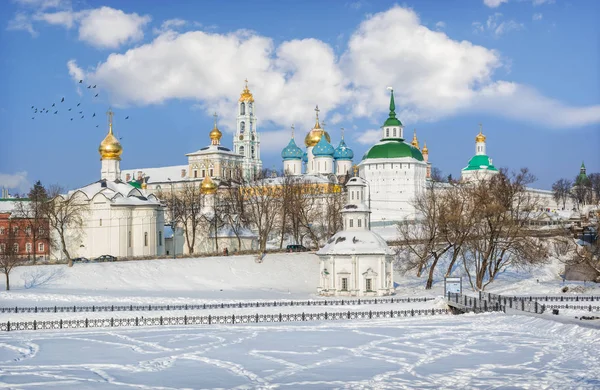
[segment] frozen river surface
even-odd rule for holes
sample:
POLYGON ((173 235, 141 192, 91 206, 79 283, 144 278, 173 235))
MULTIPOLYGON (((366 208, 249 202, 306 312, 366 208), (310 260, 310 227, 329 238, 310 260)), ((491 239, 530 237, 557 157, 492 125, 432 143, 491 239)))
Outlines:
POLYGON ((328 323, 279 324, 205 327, 200 326, 98 330, 81 330, 5 333, 0 335, 0 388, 31 389, 101 389, 124 388, 158 389, 241 388, 327 389, 342 388, 356 389, 439 388, 600 388, 600 331, 536 318, 498 314, 486 314, 328 323))

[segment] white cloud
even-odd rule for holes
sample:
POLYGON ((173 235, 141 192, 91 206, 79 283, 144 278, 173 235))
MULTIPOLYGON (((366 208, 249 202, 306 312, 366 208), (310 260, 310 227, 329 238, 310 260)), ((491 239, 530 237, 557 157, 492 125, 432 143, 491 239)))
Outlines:
MULTIPOLYGON (((154 34, 161 34, 166 32, 170 30, 176 30, 183 27, 187 25, 189 23, 185 20, 181 19, 171 19, 167 20, 162 23, 160 28, 154 28, 153 30, 154 34)), ((202 24, 197 23, 200 25, 202 24)))
POLYGON ((442 21, 438 21, 435 25, 436 29, 438 30, 442 30, 446 27, 446 23, 442 21))
POLYGON ((80 68, 78 66, 76 62, 76 60, 72 59, 67 62, 67 65, 69 73, 69 74, 75 82, 76 81, 83 80, 84 78, 84 71, 80 68))
POLYGON ((473 32, 477 34, 487 31, 497 38, 506 33, 511 31, 515 31, 524 29, 524 24, 517 22, 513 20, 503 20, 503 13, 495 13, 490 15, 485 23, 477 22, 472 22, 473 32))
POLYGON ((27 172, 19 172, 12 174, 0 173, 0 188, 6 188, 10 190, 15 190, 20 193, 24 193, 28 192, 31 186, 29 181, 27 177, 27 172))
POLYGON ((122 11, 107 7, 100 7, 83 13, 80 23, 79 32, 79 39, 99 48, 116 48, 126 43, 138 41, 142 39, 144 35, 142 28, 152 19, 148 16, 141 16, 136 13, 127 14, 122 11))
POLYGON ((507 0, 485 0, 483 1, 485 5, 491 8, 496 8, 502 4, 502 3, 506 3, 509 1, 507 0))
POLYGON ((39 34, 34 30, 31 19, 27 14, 23 13, 16 13, 14 17, 8 22, 7 30, 13 30, 18 31, 20 30, 29 32, 34 38, 39 34))
MULTIPOLYGON (((8 29, 29 31, 34 37, 36 34, 31 21, 41 22, 64 27, 68 29, 78 26, 78 39, 98 48, 107 48, 112 49, 117 48, 124 44, 139 41, 144 37, 143 27, 152 19, 147 15, 141 16, 136 13, 127 14, 121 10, 105 7, 74 12, 71 8, 54 12, 41 12, 51 4, 58 6, 61 2, 44 3, 41 1, 27 0, 29 5, 42 4, 37 12, 32 15, 22 12, 17 13, 9 23, 8 29)), ((172 27, 176 22, 170 21, 172 27)))
POLYGON ((22 6, 36 9, 42 11, 49 8, 57 8, 69 5, 68 4, 68 1, 62 0, 13 0, 18 4, 22 6))
POLYGON ((535 6, 537 6, 545 4, 551 4, 555 2, 555 0, 532 0, 532 4, 535 6))
POLYGON ((371 129, 360 133, 360 134, 353 138, 359 143, 365 145, 373 145, 373 144, 378 142, 382 137, 382 130, 380 129, 371 129))
POLYGON ((543 16, 543 14, 541 13, 534 13, 532 17, 533 22, 534 21, 537 21, 542 20, 543 16))
MULTIPOLYGON (((387 11, 369 16, 349 38, 347 46, 341 58, 336 57, 331 46, 316 39, 309 39, 285 41, 276 46, 272 39, 246 30, 223 34, 192 31, 181 33, 174 31, 164 32, 148 43, 121 53, 113 53, 82 76, 108 90, 114 105, 143 105, 160 104, 172 99, 188 100, 207 113, 220 112, 220 125, 232 130, 235 119, 231 114, 246 77, 256 100, 256 112, 262 127, 270 123, 286 128, 295 122, 297 134, 302 134, 314 124, 313 106, 320 105, 322 119, 335 124, 342 119, 367 118, 375 125, 380 124, 386 116, 389 96, 384 87, 395 86, 397 112, 405 125, 420 121, 432 121, 462 112, 477 110, 558 128, 600 123, 600 110, 597 106, 573 107, 546 97, 526 86, 493 78, 495 70, 506 65, 498 52, 464 41, 453 40, 444 33, 433 31, 423 25, 414 11, 396 6, 387 11)), ((504 33, 514 27, 494 19, 480 27, 504 33)), ((79 69, 73 61, 71 72, 79 69)))

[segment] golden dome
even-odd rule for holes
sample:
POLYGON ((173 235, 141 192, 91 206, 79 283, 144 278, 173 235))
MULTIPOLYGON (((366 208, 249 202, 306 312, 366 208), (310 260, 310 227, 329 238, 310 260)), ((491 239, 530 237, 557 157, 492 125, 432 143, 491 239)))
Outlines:
POLYGON ((123 150, 121 145, 114 135, 112 128, 112 121, 109 125, 109 132, 101 143, 98 150, 101 156, 101 160, 119 160, 123 150))
POLYGON ((147 186, 146 177, 144 177, 141 185, 141 189, 145 189, 143 190, 147 189, 147 186))
POLYGON ((484 142, 486 141, 486 137, 482 134, 481 129, 479 133, 476 137, 475 140, 478 144, 480 142, 484 142))
POLYGON ((424 146, 422 150, 422 154, 425 155, 429 154, 428 153, 428 149, 426 145, 426 142, 424 142, 424 146))
POLYGON ((206 194, 215 194, 217 190, 217 186, 214 182, 210 177, 211 176, 205 176, 205 177, 201 184, 201 193, 206 194))
POLYGON ((214 116, 214 126, 210 133, 209 134, 210 139, 214 142, 211 143, 214 145, 218 145, 222 136, 222 134, 218 128, 217 125, 217 115, 216 113, 212 116, 214 116))
POLYGON ((240 102, 243 101, 254 102, 254 99, 252 93, 249 91, 248 86, 248 81, 246 78, 245 83, 246 83, 244 88, 240 96, 239 100, 240 102))
POLYGON ((414 147, 418 149, 419 149, 419 145, 416 133, 416 128, 414 131, 413 138, 411 144, 414 147))
POLYGON ((305 145, 308 147, 313 147, 320 141, 322 136, 325 135, 326 140, 330 143, 331 141, 329 134, 325 130, 321 128, 318 115, 319 111, 318 104, 315 109, 316 115, 316 122, 314 128, 306 135, 305 140, 305 145))

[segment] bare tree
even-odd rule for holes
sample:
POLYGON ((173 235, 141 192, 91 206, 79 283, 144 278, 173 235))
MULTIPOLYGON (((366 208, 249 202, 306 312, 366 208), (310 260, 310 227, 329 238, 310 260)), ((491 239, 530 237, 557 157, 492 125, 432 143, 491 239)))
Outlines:
POLYGON ((69 230, 72 234, 81 233, 84 223, 84 217, 89 209, 88 203, 75 194, 67 195, 60 195, 63 191, 61 187, 57 186, 51 186, 48 191, 48 201, 45 207, 45 213, 50 226, 57 234, 61 250, 68 262, 68 266, 72 268, 73 264, 68 248, 67 242, 69 230))
POLYGON ((201 191, 200 184, 195 182, 185 182, 172 196, 166 197, 167 205, 173 214, 171 219, 178 225, 182 226, 189 254, 195 254, 196 241, 201 225, 204 220, 202 213, 204 195, 201 191))
POLYGON ((431 181, 436 182, 447 182, 448 180, 448 178, 443 176, 443 175, 442 171, 438 168, 437 167, 433 167, 431 170, 431 174, 430 175, 431 181))
POLYGON ((42 185, 40 181, 37 181, 28 193, 28 201, 24 201, 16 202, 15 213, 18 217, 23 219, 25 234, 31 238, 33 257, 33 262, 36 263, 36 258, 37 242, 43 242, 49 246, 49 236, 48 221, 46 211, 48 197, 46 189, 42 185))
POLYGON ((483 291, 495 278, 501 271, 510 266, 526 266, 543 263, 547 260, 548 252, 546 247, 536 238, 531 236, 528 231, 529 223, 539 208, 536 197, 526 191, 526 186, 536 179, 526 168, 521 171, 510 176, 503 170, 491 178, 474 183, 470 189, 470 199, 476 211, 472 236, 465 242, 462 252, 463 265, 473 289, 483 291))
POLYGON ((343 218, 341 212, 345 204, 346 196, 344 189, 341 185, 333 184, 328 185, 328 193, 324 200, 326 201, 324 205, 326 214, 325 219, 327 226, 326 234, 324 238, 326 240, 328 239, 343 229, 343 218))
POLYGON ((247 191, 243 191, 243 183, 228 182, 224 186, 224 192, 221 198, 221 203, 223 211, 222 215, 225 225, 229 227, 236 236, 238 243, 238 248, 242 250, 241 235, 249 226, 247 212, 246 213, 247 191))
POLYGON ((257 180, 246 184, 242 190, 247 191, 246 214, 248 217, 248 222, 254 226, 259 236, 259 248, 263 253, 266 249, 266 245, 270 235, 272 234, 276 226, 277 218, 281 211, 282 203, 281 189, 276 186, 268 184, 263 180, 257 180))
POLYGON ((600 173, 593 173, 589 175, 588 174, 589 183, 590 181, 591 190, 593 197, 595 200, 595 202, 600 202, 600 173))
POLYGON ((18 250, 17 230, 13 228, 15 227, 9 219, 9 224, 4 234, 0 236, 0 270, 5 274, 6 290, 10 290, 10 280, 9 276, 12 270, 24 263, 26 259, 18 255, 19 248, 18 250))
POLYGON ((218 236, 219 232, 226 224, 226 215, 230 212, 225 210, 225 206, 221 201, 223 197, 218 191, 213 194, 205 194, 203 198, 204 202, 203 211, 201 215, 208 228, 209 235, 210 237, 211 231, 214 239, 215 251, 219 252, 218 236))
POLYGON ((553 183, 552 188, 553 193, 553 197, 558 206, 562 201, 562 208, 565 209, 567 200, 571 197, 571 190, 573 186, 573 182, 567 179, 562 178, 553 183))

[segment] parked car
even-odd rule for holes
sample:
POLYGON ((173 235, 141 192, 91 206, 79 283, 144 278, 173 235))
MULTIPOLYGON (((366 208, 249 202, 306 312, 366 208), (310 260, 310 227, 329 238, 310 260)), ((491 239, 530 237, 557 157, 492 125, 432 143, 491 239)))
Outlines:
POLYGON ((90 261, 88 258, 83 257, 80 257, 72 259, 73 262, 86 263, 90 261))
POLYGON ((288 253, 289 252, 304 252, 309 251, 309 249, 301 245, 297 245, 296 244, 292 245, 288 245, 286 249, 288 253))
POLYGON ((93 260, 99 262, 112 262, 117 260, 118 259, 114 256, 110 255, 102 255, 93 260))

